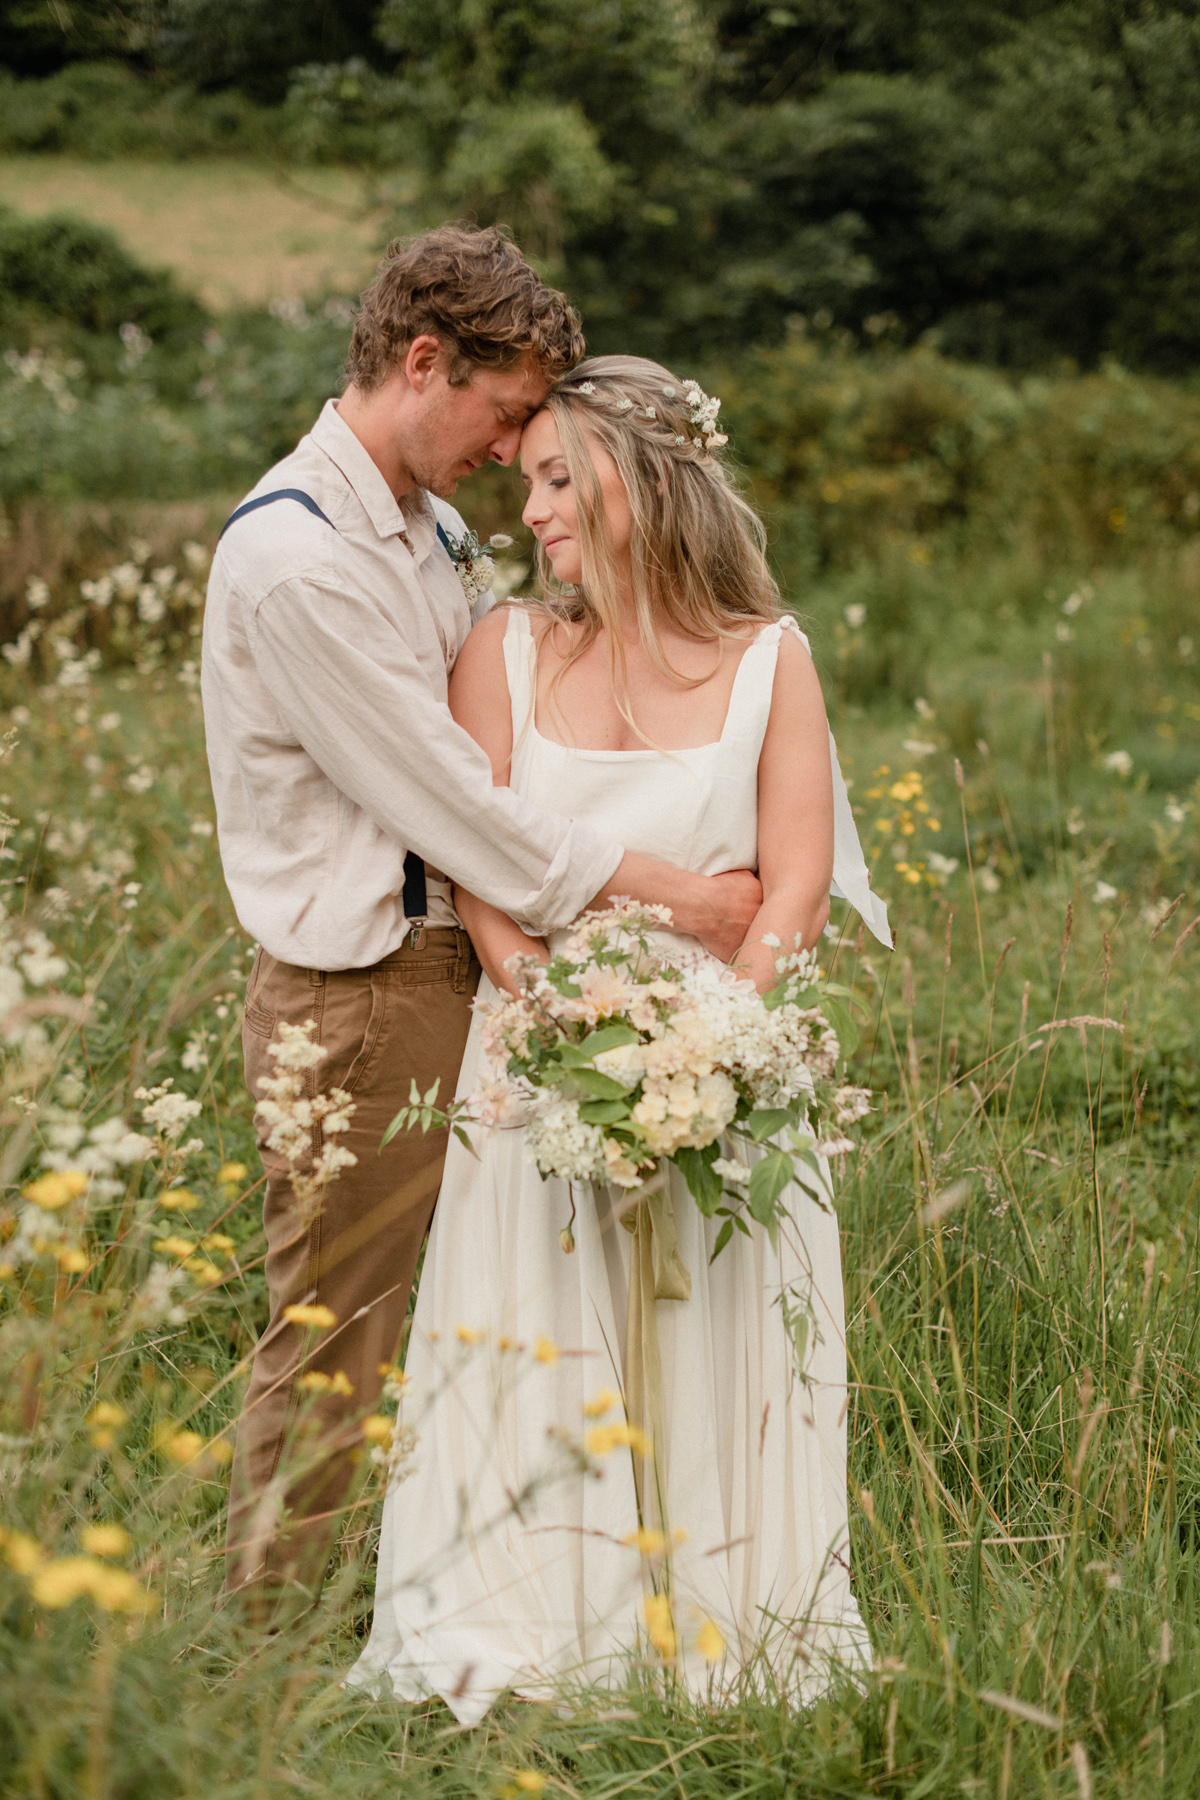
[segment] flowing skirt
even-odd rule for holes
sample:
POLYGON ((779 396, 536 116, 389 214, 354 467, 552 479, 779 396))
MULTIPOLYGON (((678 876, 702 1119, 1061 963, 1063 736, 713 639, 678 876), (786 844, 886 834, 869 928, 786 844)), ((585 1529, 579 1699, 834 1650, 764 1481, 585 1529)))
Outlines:
MULTIPOLYGON (((616 1214, 623 1196, 609 1189, 544 1179, 526 1158, 522 1130, 478 1132, 479 1159, 452 1139, 421 1280, 407 1359, 402 1421, 417 1437, 409 1468, 384 1503, 372 1636, 348 1680, 414 1700, 439 1694, 462 1723, 478 1722, 504 1689, 543 1699, 570 1682, 623 1686, 633 1658, 666 1659, 695 1695, 717 1700, 747 1671, 776 1681, 802 1702, 826 1687, 831 1663, 861 1668, 869 1643, 850 1588, 846 1496, 846 1366, 839 1233, 824 1175, 784 1195, 795 1224, 780 1231, 777 1251, 757 1225, 709 1262, 720 1221, 703 1218, 673 1170, 670 1174, 680 1253, 691 1275, 691 1299, 656 1303, 662 1369, 663 1441, 654 1448, 667 1547, 641 1536, 632 1454, 620 1443, 606 1450, 605 1425, 619 1422, 632 1239, 616 1214), (801 1360, 785 1319, 790 1313, 809 1319, 801 1360), (564 1254, 558 1237, 575 1203, 575 1253, 564 1254), (669 1594, 670 1614, 650 1603, 651 1592, 669 1594)), ((474 1088, 480 1059, 480 1021, 475 1018, 458 1092, 474 1088)))

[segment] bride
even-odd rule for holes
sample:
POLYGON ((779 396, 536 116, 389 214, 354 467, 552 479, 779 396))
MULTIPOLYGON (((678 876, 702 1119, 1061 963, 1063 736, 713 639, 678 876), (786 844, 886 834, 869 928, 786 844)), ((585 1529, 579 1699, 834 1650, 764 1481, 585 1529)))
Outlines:
MULTIPOLYGON (((849 1584, 846 1494, 846 1368, 838 1228, 825 1174, 787 1192, 792 1231, 738 1235, 710 1265, 718 1221, 704 1218, 680 1186, 674 1213, 692 1297, 658 1303, 663 1443, 653 1446, 667 1534, 641 1529, 632 1457, 617 1433, 588 1433, 598 1420, 620 1420, 630 1244, 609 1189, 575 1184, 577 1250, 564 1256, 558 1233, 572 1211, 566 1187, 526 1162, 519 1129, 478 1133, 478 1155, 452 1141, 426 1256, 407 1357, 401 1419, 418 1434, 411 1469, 385 1500, 372 1635, 350 1681, 413 1699, 439 1694, 462 1723, 477 1722, 503 1690, 543 1698, 572 1680, 619 1686, 638 1657, 666 1661, 693 1693, 718 1699, 747 1670, 805 1699, 821 1691, 831 1663, 861 1666, 868 1642, 849 1584), (802 1352, 788 1334, 785 1298, 804 1303, 812 1323, 802 1352)), ((887 944, 886 910, 870 891, 807 643, 783 609, 762 553, 763 529, 724 471, 715 402, 649 360, 597 356, 580 365, 554 389, 521 438, 526 522, 539 542, 545 600, 496 609, 475 628, 457 661, 449 695, 456 718, 490 754, 495 778, 550 810, 594 819, 630 848, 702 873, 756 866, 763 904, 736 962, 763 989, 775 979, 771 939, 815 945, 827 920, 831 881, 887 944)), ((511 983, 504 964, 516 952, 549 957, 555 948, 461 890, 456 903, 486 971, 480 1002, 511 983)), ((478 1086, 482 1058, 478 1015, 467 1046, 459 1093, 478 1086)))

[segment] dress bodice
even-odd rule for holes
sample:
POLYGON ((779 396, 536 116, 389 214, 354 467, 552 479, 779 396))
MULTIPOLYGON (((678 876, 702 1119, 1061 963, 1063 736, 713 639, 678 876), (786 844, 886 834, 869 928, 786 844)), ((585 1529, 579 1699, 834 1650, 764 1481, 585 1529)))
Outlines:
MULTIPOLYGON (((721 736, 707 745, 668 751, 650 748, 628 751, 576 749, 546 738, 536 729, 537 647, 527 611, 516 605, 509 612, 503 645, 512 712, 514 747, 510 778, 512 788, 543 809, 587 820, 632 851, 706 876, 736 868, 758 868, 758 764, 771 706, 778 647, 784 630, 794 631, 807 646, 807 639, 790 616, 764 626, 744 651, 736 672, 721 736)), ((831 736, 835 815, 834 894, 851 900, 880 940, 891 946, 884 905, 872 892, 831 736)))

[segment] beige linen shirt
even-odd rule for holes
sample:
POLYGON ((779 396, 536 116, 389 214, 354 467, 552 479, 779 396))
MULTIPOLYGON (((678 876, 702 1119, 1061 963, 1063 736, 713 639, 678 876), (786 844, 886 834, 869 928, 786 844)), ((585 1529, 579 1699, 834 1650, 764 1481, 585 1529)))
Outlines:
POLYGON ((214 556, 205 617, 201 688, 223 866, 238 918, 269 954, 287 963, 327 970, 368 966, 399 947, 407 927, 401 899, 407 850, 538 933, 567 924, 615 871, 622 847, 580 822, 535 808, 506 788, 493 787, 488 757, 451 718, 447 704, 448 675, 472 621, 454 565, 437 539, 431 497, 418 489, 398 503, 377 467, 330 401, 295 451, 270 470, 248 498, 291 486, 311 496, 332 523, 326 524, 293 501, 278 501, 240 519, 223 537, 214 556))

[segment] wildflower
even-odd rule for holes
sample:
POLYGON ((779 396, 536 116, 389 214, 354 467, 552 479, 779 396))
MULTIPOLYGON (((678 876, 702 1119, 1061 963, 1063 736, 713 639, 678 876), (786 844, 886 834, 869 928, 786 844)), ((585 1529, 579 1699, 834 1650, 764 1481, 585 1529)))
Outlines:
POLYGON ((644 1596, 643 1607, 648 1636, 652 1645, 664 1659, 672 1658, 676 1653, 677 1642, 670 1602, 666 1595, 651 1594, 644 1596))
POLYGON ((1133 766, 1133 760, 1130 752, 1123 750, 1118 750, 1107 754, 1103 760, 1103 767, 1105 771, 1117 774, 1122 777, 1129 775, 1133 766))
POLYGON ((142 1118, 156 1128, 157 1135, 170 1144, 178 1140, 188 1120, 203 1111, 200 1102, 170 1091, 173 1081, 169 1079, 159 1086, 149 1089, 142 1087, 135 1090, 135 1098, 146 1102, 142 1109, 142 1118))
POLYGON ((43 1209, 50 1211, 56 1210, 86 1192, 90 1178, 84 1171, 77 1169, 66 1169, 45 1175, 26 1185, 22 1190, 24 1197, 43 1209))
POLYGON ((978 883, 985 893, 994 894, 1000 891, 1001 885, 1000 877, 990 865, 985 865, 979 869, 977 877, 978 883))
POLYGON ((284 1307, 283 1317, 289 1322, 306 1329, 326 1330, 337 1324, 337 1315, 327 1306, 320 1304, 300 1304, 284 1307))
POLYGON ((867 615, 867 606, 862 603, 851 603, 844 608, 844 615, 847 625, 853 630, 858 630, 864 625, 867 615))
POLYGON ((697 1635, 696 1648, 704 1659, 711 1662, 718 1661, 724 1653, 725 1641, 719 1629, 711 1619, 705 1619, 697 1635))
POLYGON ((191 1465, 197 1461, 205 1449, 205 1441, 199 1432, 191 1430, 174 1431, 167 1425, 157 1436, 157 1446, 173 1461, 182 1466, 191 1465))
POLYGON ((543 1336, 539 1336, 536 1342, 534 1352, 535 1358, 538 1362, 552 1366, 557 1362, 559 1355, 557 1344, 543 1336))
POLYGON ((1118 888, 1102 880, 1096 880, 1092 898, 1094 904, 1104 904, 1117 898, 1118 894, 1118 888))
POLYGON ((666 1547, 667 1540, 662 1532, 655 1530, 640 1529, 626 1535, 622 1540, 626 1545, 637 1548, 643 1556, 657 1556, 662 1554, 666 1547))
POLYGON ((586 1417, 599 1418, 619 1404, 621 1400, 620 1394, 610 1388, 602 1387, 596 1393, 582 1408, 586 1417))
POLYGON ((89 1597, 104 1610, 115 1612, 143 1612, 149 1603, 147 1594, 135 1577, 126 1571, 109 1568, 92 1556, 66 1556, 43 1564, 30 1579, 30 1594, 36 1602, 49 1610, 60 1610, 82 1597, 89 1597))
POLYGON ((132 1541, 128 1533, 121 1526, 100 1523, 87 1527, 80 1533, 80 1544, 86 1552, 99 1557, 125 1556, 131 1548, 132 1541))
POLYGON ((19 1575, 28 1576, 34 1573, 45 1560, 45 1555, 37 1541, 29 1535, 0 1528, 0 1550, 9 1566, 19 1575))
POLYGON ((88 1256, 80 1247, 68 1246, 55 1251, 55 1259, 59 1268, 66 1273, 83 1273, 90 1267, 88 1256))
POLYGON ((514 1779, 515 1785, 519 1791, 535 1794, 541 1794, 547 1785, 547 1778, 539 1772, 531 1770, 523 1770, 516 1773, 514 1779))
POLYGON ((493 533, 489 539, 489 547, 496 549, 506 549, 513 546, 514 540, 512 536, 506 533, 493 533))
POLYGON ((159 1196, 157 1204, 164 1209, 190 1211, 201 1204, 199 1198, 185 1188, 180 1187, 171 1189, 159 1196))
POLYGON ((224 1253, 232 1252, 235 1247, 235 1240, 227 1235, 220 1233, 210 1233, 201 1240, 201 1247, 206 1250, 214 1250, 224 1253))
POLYGON ((176 1235, 166 1235, 155 1242, 152 1247, 156 1254, 173 1257, 180 1260, 192 1256, 196 1249, 195 1241, 176 1235))
POLYGON ((316 1392, 329 1392, 348 1397, 352 1396, 354 1391, 353 1386, 344 1371, 340 1370, 331 1377, 319 1371, 309 1371, 302 1377, 301 1384, 306 1390, 316 1392))
POLYGON ((628 1447, 636 1454, 646 1457, 650 1456, 650 1441, 640 1429, 623 1421, 596 1427, 586 1434, 584 1447, 588 1455, 595 1458, 606 1456, 619 1447, 628 1447))
POLYGON ((456 1336, 461 1342, 469 1346, 477 1344, 486 1338, 486 1331, 470 1327, 464 1324, 459 1324, 455 1329, 456 1336))
POLYGON ((86 1418, 93 1446, 98 1449, 107 1449, 113 1443, 116 1431, 127 1422, 127 1416, 122 1408, 112 1402, 99 1402, 86 1418))
POLYGON ((226 1162, 218 1169, 216 1178, 219 1184, 235 1186, 241 1183, 247 1175, 247 1166, 239 1162, 226 1162))
POLYGON ((386 1449, 392 1445, 393 1421, 384 1414, 372 1414, 363 1419, 360 1428, 363 1436, 368 1442, 386 1449))

